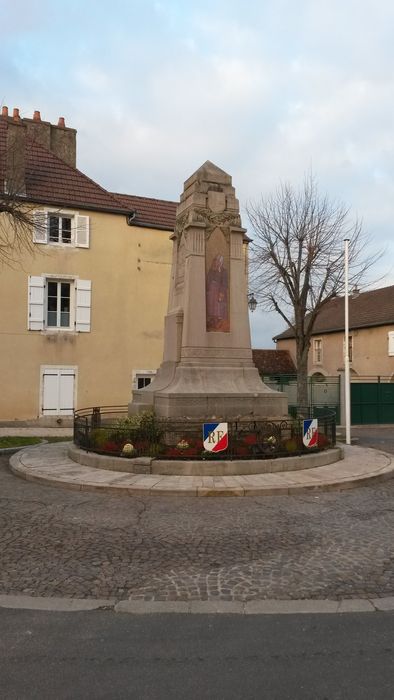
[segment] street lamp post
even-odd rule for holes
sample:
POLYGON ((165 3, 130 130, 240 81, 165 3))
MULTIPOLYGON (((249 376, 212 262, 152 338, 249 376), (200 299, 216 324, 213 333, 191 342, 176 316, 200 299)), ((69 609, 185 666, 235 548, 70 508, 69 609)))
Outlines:
POLYGON ((345 246, 344 251, 345 279, 345 295, 344 299, 345 307, 345 437, 346 445, 351 445, 350 395, 350 371, 349 348, 349 268, 349 239, 344 239, 345 246))

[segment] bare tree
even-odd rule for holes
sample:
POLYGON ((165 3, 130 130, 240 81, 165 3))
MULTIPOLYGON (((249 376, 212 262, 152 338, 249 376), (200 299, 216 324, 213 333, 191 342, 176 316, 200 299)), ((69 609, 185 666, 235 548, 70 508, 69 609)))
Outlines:
POLYGON ((380 257, 381 253, 366 257, 366 246, 368 242, 359 220, 351 221, 348 207, 329 200, 327 196, 320 196, 314 175, 305 176, 303 187, 298 190, 288 184, 281 184, 274 193, 247 207, 247 212, 255 234, 251 247, 251 284, 264 309, 277 311, 294 333, 296 345, 297 385, 297 402, 299 407, 306 407, 308 403, 307 372, 308 354, 316 318, 323 306, 331 299, 344 291, 344 239, 349 239, 349 281, 351 285, 359 284, 367 271, 380 257))
POLYGON ((16 197, 2 194, 0 197, 0 265, 7 265, 11 267, 19 262, 24 253, 34 254, 35 252, 32 235, 33 225, 33 208, 16 197))

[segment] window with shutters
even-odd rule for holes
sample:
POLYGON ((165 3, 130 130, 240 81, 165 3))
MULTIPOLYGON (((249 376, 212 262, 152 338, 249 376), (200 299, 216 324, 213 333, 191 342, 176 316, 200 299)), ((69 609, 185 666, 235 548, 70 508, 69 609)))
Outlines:
POLYGON ((89 248, 90 224, 89 217, 75 212, 41 209, 33 211, 33 242, 43 244, 54 245, 62 247, 74 247, 89 248))
POLYGON ((29 276, 28 285, 28 329, 35 331, 56 330, 86 332, 90 332, 91 300, 91 281, 71 278, 59 279, 52 275, 43 276, 29 276))

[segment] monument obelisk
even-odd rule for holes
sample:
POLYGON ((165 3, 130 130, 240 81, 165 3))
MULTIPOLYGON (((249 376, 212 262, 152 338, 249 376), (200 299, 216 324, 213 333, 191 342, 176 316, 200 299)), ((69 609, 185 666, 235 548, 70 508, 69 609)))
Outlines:
POLYGON ((165 320, 163 361, 154 380, 148 387, 133 392, 133 399, 129 406, 129 414, 152 408, 158 417, 188 418, 204 421, 215 419, 228 420, 232 419, 277 418, 287 414, 287 396, 268 388, 262 381, 252 359, 251 343, 247 299, 248 286, 247 247, 249 240, 242 225, 231 177, 208 160, 186 181, 177 211, 175 230, 173 236, 173 255, 168 310, 165 320))

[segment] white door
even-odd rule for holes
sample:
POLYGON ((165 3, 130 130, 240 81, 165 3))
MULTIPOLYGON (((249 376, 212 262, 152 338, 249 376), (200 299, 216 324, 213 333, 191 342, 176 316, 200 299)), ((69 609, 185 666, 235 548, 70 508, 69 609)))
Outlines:
POLYGON ((75 369, 55 368, 45 368, 43 374, 43 398, 42 415, 62 415, 66 416, 73 415, 74 403, 75 373, 75 369))

